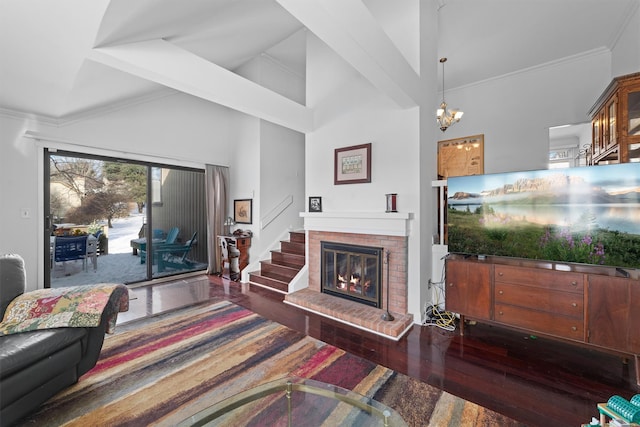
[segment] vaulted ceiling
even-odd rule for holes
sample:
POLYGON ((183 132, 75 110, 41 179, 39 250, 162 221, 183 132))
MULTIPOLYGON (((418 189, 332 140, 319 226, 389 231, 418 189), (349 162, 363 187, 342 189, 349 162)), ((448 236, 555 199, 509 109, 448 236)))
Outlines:
MULTIPOLYGON (((0 2, 0 111, 30 114, 60 120, 105 106, 152 95, 168 88, 185 92, 303 131, 310 130, 310 114, 306 107, 242 79, 231 71, 259 55, 268 55, 303 77, 305 72, 305 30, 314 33, 378 88, 401 106, 411 106, 417 102, 416 86, 419 74, 378 24, 374 17, 394 12, 387 0, 7 0, 0 2)), ((404 0, 397 2, 415 6, 417 1, 435 1, 438 8, 438 56, 447 56, 446 83, 448 89, 515 72, 599 49, 611 49, 637 4, 636 0, 404 0)))

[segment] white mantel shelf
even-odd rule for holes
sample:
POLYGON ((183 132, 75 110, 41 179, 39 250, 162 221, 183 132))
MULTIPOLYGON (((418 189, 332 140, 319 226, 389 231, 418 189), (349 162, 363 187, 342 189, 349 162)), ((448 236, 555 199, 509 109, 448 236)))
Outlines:
POLYGON ((383 235, 396 236, 408 236, 410 220, 414 217, 412 213, 402 212, 303 212, 299 215, 304 218, 304 229, 308 231, 317 231, 383 235))

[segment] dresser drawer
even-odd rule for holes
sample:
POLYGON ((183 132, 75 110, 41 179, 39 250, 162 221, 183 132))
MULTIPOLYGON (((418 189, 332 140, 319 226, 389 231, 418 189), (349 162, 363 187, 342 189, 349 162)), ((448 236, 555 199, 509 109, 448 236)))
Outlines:
POLYGON ((553 314, 559 314, 578 319, 584 319, 584 303, 582 294, 573 292, 568 292, 554 291, 531 286, 523 286, 504 283, 495 283, 495 304, 507 304, 540 311, 549 312, 553 314))
POLYGON ((503 323, 507 325, 527 329, 531 331, 584 342, 585 338, 584 327, 584 321, 547 312, 503 304, 496 303, 495 307, 494 320, 499 323, 503 323))
POLYGON ((568 292, 574 292, 583 293, 584 289, 584 276, 580 273, 552 271, 531 268, 496 265, 495 270, 494 279, 495 283, 503 282, 534 286, 542 288, 558 290, 568 292))

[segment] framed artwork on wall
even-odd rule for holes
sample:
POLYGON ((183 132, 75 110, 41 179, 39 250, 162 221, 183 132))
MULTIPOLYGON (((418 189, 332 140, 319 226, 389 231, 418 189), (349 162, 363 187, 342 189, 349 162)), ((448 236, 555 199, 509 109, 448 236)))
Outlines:
POLYGON ((322 212, 322 201, 321 197, 309 197, 309 212, 322 212))
POLYGON ((238 199, 234 201, 234 220, 236 224, 252 224, 252 199, 238 199))
POLYGON ((371 183, 371 143, 335 149, 334 166, 334 185, 342 184, 371 183))
POLYGON ((478 175, 484 174, 484 135, 480 134, 461 138, 439 141, 438 144, 438 173, 439 179, 445 179, 449 177, 459 176, 478 175))

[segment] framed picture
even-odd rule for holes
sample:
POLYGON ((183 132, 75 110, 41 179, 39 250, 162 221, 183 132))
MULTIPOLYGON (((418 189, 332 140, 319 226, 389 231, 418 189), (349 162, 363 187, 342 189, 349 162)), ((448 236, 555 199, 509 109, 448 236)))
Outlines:
POLYGON ((460 176, 477 175, 484 174, 484 135, 480 134, 461 138, 438 141, 438 173, 439 179, 446 179, 450 177, 460 176))
POLYGON ((234 220, 236 224, 252 224, 252 199, 239 199, 234 201, 234 220))
POLYGON ((366 144, 336 149, 335 148, 334 169, 334 185, 343 184, 367 183, 371 182, 371 143, 366 144))
POLYGON ((322 201, 321 197, 309 197, 309 212, 322 212, 322 201))

